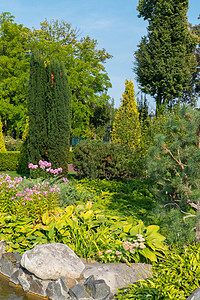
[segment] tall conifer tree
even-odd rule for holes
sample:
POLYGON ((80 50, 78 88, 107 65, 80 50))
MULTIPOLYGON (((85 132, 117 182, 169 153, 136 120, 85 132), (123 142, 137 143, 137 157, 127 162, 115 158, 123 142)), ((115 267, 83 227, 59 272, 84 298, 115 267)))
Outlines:
POLYGON ((71 95, 67 77, 63 63, 56 61, 48 62, 43 59, 39 53, 33 53, 30 62, 30 74, 29 93, 28 104, 29 126, 28 142, 29 158, 30 162, 35 164, 41 159, 51 162, 53 168, 62 167, 65 174, 68 172, 68 161, 69 143, 70 129, 71 107, 71 95))
POLYGON ((191 79, 196 69, 197 64, 195 60, 194 51, 198 42, 197 36, 189 30, 189 25, 187 21, 187 12, 189 4, 189 0, 139 0, 139 4, 137 8, 139 12, 139 17, 142 17, 149 22, 148 31, 147 36, 143 37, 135 54, 135 72, 142 91, 154 97, 156 101, 157 108, 163 104, 172 106, 176 101, 182 97, 184 93, 191 89, 191 79))
POLYGON ((120 106, 117 113, 116 112, 115 120, 113 125, 113 129, 111 135, 112 141, 118 143, 122 145, 127 146, 131 149, 134 149, 138 147, 140 143, 141 134, 140 127, 139 117, 139 113, 137 109, 137 104, 135 100, 135 95, 134 86, 132 81, 127 79, 125 83, 125 91, 122 95, 121 105, 120 106))

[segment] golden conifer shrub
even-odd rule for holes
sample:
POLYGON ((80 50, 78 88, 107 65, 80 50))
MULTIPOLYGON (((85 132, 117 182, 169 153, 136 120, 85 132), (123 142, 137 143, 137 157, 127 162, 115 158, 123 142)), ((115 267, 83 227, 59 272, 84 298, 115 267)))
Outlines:
POLYGON ((1 121, 1 117, 0 120, 0 152, 5 152, 6 150, 4 141, 3 136, 3 131, 2 130, 3 126, 1 121))
POLYGON ((125 82, 125 91, 122 95, 121 104, 116 114, 111 134, 111 138, 113 142, 126 146, 133 150, 139 147, 141 138, 141 128, 139 118, 139 113, 137 108, 137 104, 135 100, 135 93, 134 86, 132 81, 127 79, 125 82))

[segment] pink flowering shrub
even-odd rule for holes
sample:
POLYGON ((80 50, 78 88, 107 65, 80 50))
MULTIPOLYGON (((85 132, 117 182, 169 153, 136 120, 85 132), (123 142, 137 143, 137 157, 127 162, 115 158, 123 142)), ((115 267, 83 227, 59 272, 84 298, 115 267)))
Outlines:
MULTIPOLYGON (((16 178, 12 178, 6 174, 2 174, 0 177, 0 211, 3 213, 15 214, 19 215, 25 215, 28 217, 35 217, 36 220, 41 218, 41 215, 47 211, 53 211, 58 204, 58 200, 60 192, 60 188, 56 184, 50 183, 46 181, 41 180, 41 182, 34 183, 33 179, 28 181, 29 185, 27 188, 27 183, 24 182, 22 177, 16 178)), ((51 163, 40 161, 38 165, 29 164, 29 168, 35 171, 39 169, 43 172, 49 173, 56 177, 57 175, 62 173, 62 168, 55 169, 55 170, 51 168, 51 163)), ((63 183, 68 183, 68 179, 63 177, 63 183)))

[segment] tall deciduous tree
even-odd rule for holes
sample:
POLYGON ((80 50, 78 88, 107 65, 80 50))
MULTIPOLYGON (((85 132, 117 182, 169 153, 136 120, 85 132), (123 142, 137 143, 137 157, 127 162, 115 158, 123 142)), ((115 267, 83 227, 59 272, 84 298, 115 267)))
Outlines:
POLYGON ((137 148, 138 147, 140 143, 141 135, 139 117, 139 113, 137 109, 137 104, 135 100, 135 94, 133 82, 130 80, 126 80, 125 85, 125 91, 122 95, 121 105, 120 106, 116 114, 111 135, 112 141, 127 146, 131 149, 133 150, 137 148))
POLYGON ((71 24, 61 21, 55 20, 42 22, 39 30, 25 28, 21 25, 14 24, 14 17, 7 13, 1 14, 0 25, 0 98, 1 103, 0 112, 4 126, 4 130, 10 132, 14 128, 19 132, 23 132, 25 125, 26 116, 25 114, 27 102, 27 88, 28 84, 30 52, 36 51, 40 51, 47 62, 54 58, 63 61, 68 74, 69 82, 72 92, 72 132, 74 136, 80 136, 88 135, 90 128, 90 122, 95 110, 95 106, 104 106, 108 102, 110 98, 107 93, 108 89, 112 86, 105 68, 105 62, 112 57, 107 53, 105 49, 98 49, 98 44, 96 40, 90 38, 89 36, 80 38, 77 30, 72 28, 71 24))
POLYGON ((28 145, 29 154, 31 163, 37 163, 40 159, 48 161, 52 163, 52 167, 55 168, 62 167, 64 173, 66 174, 68 170, 68 163, 69 143, 70 131, 71 109, 71 93, 69 87, 67 76, 63 63, 55 60, 48 62, 43 59, 39 53, 33 53, 31 57, 30 66, 30 73, 28 107, 29 122, 28 145))
POLYGON ((191 78, 196 70, 196 63, 194 53, 198 40, 196 35, 191 32, 187 20, 187 13, 189 2, 188 0, 139 0, 139 4, 137 8, 139 12, 139 17, 142 17, 150 23, 147 28, 148 32, 147 36, 143 37, 135 54, 135 65, 134 69, 142 91, 154 97, 156 101, 157 108, 163 104, 172 106, 177 100, 179 98, 183 97, 183 93, 188 91, 191 87, 191 78))
POLYGON ((26 110, 27 91, 28 81, 29 56, 27 52, 28 46, 28 42, 27 38, 29 30, 21 25, 14 23, 14 17, 9 13, 2 13, 0 16, 0 104, 0 113, 2 120, 5 134, 12 134, 12 130, 15 130, 18 137, 23 130, 26 118, 25 114, 26 110))

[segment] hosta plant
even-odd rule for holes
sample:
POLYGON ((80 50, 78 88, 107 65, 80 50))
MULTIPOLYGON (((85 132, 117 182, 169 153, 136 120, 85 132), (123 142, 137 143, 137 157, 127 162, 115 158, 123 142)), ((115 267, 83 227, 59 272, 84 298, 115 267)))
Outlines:
POLYGON ((91 200, 84 205, 72 206, 62 209, 57 208, 52 215, 47 211, 42 215, 40 223, 36 222, 32 218, 32 226, 31 223, 31 218, 27 219, 27 224, 22 216, 23 227, 20 227, 20 217, 13 219, 13 217, 0 215, 3 219, 0 224, 0 237, 13 242, 10 249, 22 251, 19 240, 23 234, 25 244, 27 244, 27 250, 31 248, 36 244, 49 243, 57 242, 66 244, 74 250, 77 255, 88 259, 97 260, 101 262, 151 262, 156 261, 159 257, 163 255, 166 249, 163 244, 164 238, 157 232, 158 228, 146 227, 141 221, 136 227, 126 221, 122 220, 118 217, 106 215, 101 211, 97 211, 93 210, 91 200), (15 227, 17 227, 18 236, 16 233, 15 227), (25 235, 24 231, 28 230, 25 235))

